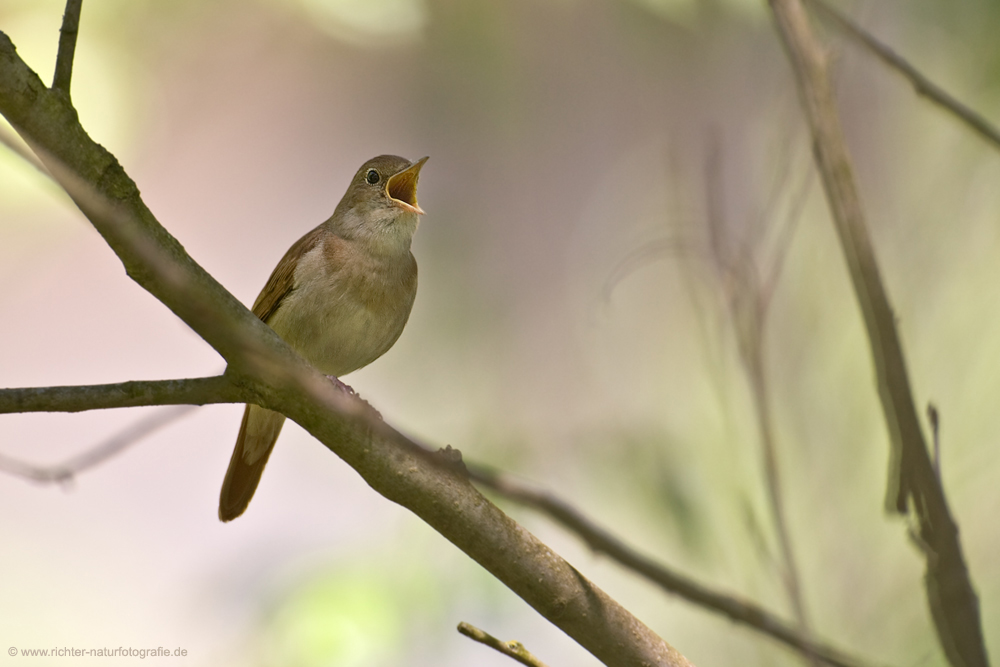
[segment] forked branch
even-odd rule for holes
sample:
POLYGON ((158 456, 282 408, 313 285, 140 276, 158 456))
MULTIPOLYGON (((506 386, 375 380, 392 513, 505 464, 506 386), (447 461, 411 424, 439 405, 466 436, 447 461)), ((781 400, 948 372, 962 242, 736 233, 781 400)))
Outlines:
POLYGON ((953 115, 995 147, 1000 149, 1000 131, 980 114, 959 100, 932 81, 909 62, 858 24, 822 0, 807 0, 821 15, 892 69, 896 71, 909 81, 917 93, 927 98, 953 115))

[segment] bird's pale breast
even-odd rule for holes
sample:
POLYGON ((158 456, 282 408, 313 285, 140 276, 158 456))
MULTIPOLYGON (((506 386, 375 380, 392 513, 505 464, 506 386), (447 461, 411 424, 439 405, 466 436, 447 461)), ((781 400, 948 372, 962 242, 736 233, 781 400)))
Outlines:
POLYGON ((326 374, 342 376, 370 363, 387 351, 401 334, 413 304, 416 290, 416 264, 408 249, 403 255, 373 256, 337 239, 336 247, 329 242, 317 246, 301 257, 295 272, 295 285, 267 323, 300 354, 326 374))

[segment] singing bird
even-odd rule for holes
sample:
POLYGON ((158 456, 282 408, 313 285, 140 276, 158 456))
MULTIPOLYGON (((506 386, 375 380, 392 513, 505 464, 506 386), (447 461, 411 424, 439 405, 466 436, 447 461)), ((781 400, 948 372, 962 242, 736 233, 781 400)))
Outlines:
MULTIPOLYGON (((275 268, 251 309, 297 352, 324 373, 338 378, 373 362, 395 343, 409 318, 417 287, 417 266, 410 247, 422 210, 418 205, 416 191, 420 171, 428 157, 412 162, 401 157, 385 155, 368 160, 357 172, 331 217, 293 244, 275 268)), ((226 523, 241 515, 249 504, 285 419, 284 415, 248 403, 220 495, 219 518, 226 523)))

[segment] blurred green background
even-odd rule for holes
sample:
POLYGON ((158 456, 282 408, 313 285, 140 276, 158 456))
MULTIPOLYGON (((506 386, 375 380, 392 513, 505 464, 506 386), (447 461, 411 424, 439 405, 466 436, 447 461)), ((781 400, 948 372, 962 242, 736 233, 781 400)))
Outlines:
MULTIPOLYGON (((923 565, 902 521, 881 513, 889 448, 859 313, 816 176, 787 63, 762 0, 219 0, 89 0, 84 4, 72 91, 84 127, 120 159, 155 214, 195 259, 249 304, 288 245, 329 215, 358 164, 382 152, 431 157, 419 185, 425 216, 414 244, 422 281, 409 327, 385 358, 346 379, 397 428, 435 446, 453 445, 470 460, 494 465, 549 488, 644 552, 721 589, 752 598, 790 617, 763 477, 752 397, 738 352, 747 322, 731 316, 784 258, 767 313, 764 345, 787 510, 808 609, 819 637, 880 664, 945 665, 933 634, 922 586, 923 565)), ((216 520, 217 495, 237 431, 240 406, 202 407, 65 487, 43 487, 0 475, 0 625, 3 643, 20 648, 184 647, 187 658, 117 659, 121 664, 293 666, 507 665, 511 662, 453 631, 460 620, 522 643, 550 665, 597 665, 596 661, 414 517, 376 495, 350 469, 289 423, 248 514, 228 526, 216 520)), ((989 648, 1000 656, 1000 460, 1000 155, 836 34, 821 28, 834 56, 839 101, 885 282, 896 310, 920 411, 932 400, 941 412, 941 468, 980 599, 989 648)), ((128 277, 98 235, 55 187, 4 148, 0 161, 0 385, 21 387, 207 375, 221 370, 221 358, 128 277)), ((939 83, 991 118, 1000 120, 1000 5, 990 0, 894 0, 843 7, 939 83)), ((802 664, 772 642, 648 586, 529 510, 501 505, 699 665, 802 664)), ((4 416, 0 453, 41 464, 61 461, 140 419, 140 410, 75 415, 4 416)), ((3 0, 0 27, 45 82, 51 80, 63 4, 55 0, 3 0)), ((1 661, 56 665, 68 660, 1 656, 1 661)))

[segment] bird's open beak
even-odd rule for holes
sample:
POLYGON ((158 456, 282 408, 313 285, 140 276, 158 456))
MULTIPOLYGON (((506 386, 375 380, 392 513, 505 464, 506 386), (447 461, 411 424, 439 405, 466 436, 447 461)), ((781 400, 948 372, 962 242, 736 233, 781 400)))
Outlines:
POLYGON ((419 173, 423 165, 429 158, 425 157, 415 162, 405 169, 388 178, 386 184, 386 192, 395 205, 419 215, 424 214, 417 201, 417 186, 419 173))

